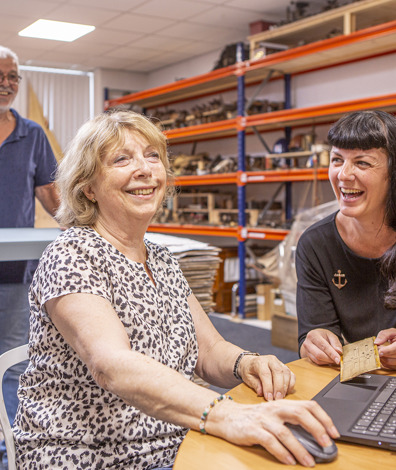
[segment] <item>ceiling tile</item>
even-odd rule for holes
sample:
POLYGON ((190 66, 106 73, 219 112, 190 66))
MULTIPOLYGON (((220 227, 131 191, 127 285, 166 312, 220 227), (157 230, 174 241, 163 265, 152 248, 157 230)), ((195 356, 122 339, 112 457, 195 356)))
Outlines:
POLYGON ((76 40, 75 42, 61 43, 56 49, 60 56, 63 56, 63 54, 76 54, 74 53, 80 54, 82 50, 84 55, 89 55, 93 55, 91 54, 97 55, 99 49, 101 55, 106 54, 114 50, 114 45, 97 43, 95 42, 85 43, 83 48, 76 40))
POLYGON ((184 0, 172 0, 171 2, 162 0, 152 0, 145 2, 140 6, 135 8, 134 11, 138 14, 156 16, 173 19, 182 19, 194 17, 196 14, 212 9, 211 5, 194 1, 184 0))
POLYGON ((145 48, 156 49, 160 51, 172 51, 176 49, 180 49, 182 47, 186 44, 194 43, 196 41, 188 40, 183 40, 183 43, 181 43, 180 39, 158 35, 153 34, 151 35, 147 35, 133 41, 133 45, 137 47, 141 47, 145 48))
POLYGON ((212 9, 208 12, 206 12, 196 15, 193 20, 194 23, 217 26, 218 25, 225 25, 243 31, 247 31, 249 23, 257 19, 257 13, 249 10, 243 10, 230 7, 219 6, 212 9))
POLYGON ((118 29, 137 32, 143 32, 147 34, 156 32, 157 31, 170 26, 170 25, 175 24, 173 20, 165 18, 158 18, 147 16, 128 13, 111 20, 106 23, 106 28, 114 29, 118 29))
POLYGON ((8 31, 16 34, 27 26, 33 22, 27 17, 25 18, 20 16, 10 15, 1 15, 0 20, 0 27, 1 31, 8 31))
POLYGON ((89 44, 90 43, 106 44, 115 46, 116 45, 125 45, 129 44, 134 41, 143 37, 144 35, 143 33, 114 30, 99 27, 89 34, 82 37, 74 42, 83 48, 85 43, 89 44))
POLYGON ((55 49, 62 42, 58 41, 51 41, 42 39, 34 38, 28 38, 16 35, 12 40, 12 45, 8 46, 15 51, 18 56, 20 55, 20 49, 31 50, 38 50, 42 53, 55 49))
POLYGON ((125 61, 121 59, 109 56, 96 55, 88 58, 86 62, 86 66, 93 69, 98 68, 117 69, 121 70, 125 69, 125 61))
POLYGON ((82 6, 87 7, 108 9, 109 10, 114 10, 122 12, 125 12, 141 4, 142 4, 142 0, 110 0, 112 1, 106 0, 69 0, 70 4, 82 6))
POLYGON ((213 26, 205 26, 192 23, 186 21, 184 22, 180 22, 175 25, 171 27, 165 28, 160 31, 160 34, 164 36, 168 36, 176 38, 180 38, 182 42, 185 37, 195 40, 201 41, 203 40, 207 42, 217 38, 219 29, 213 26))
POLYGON ((76 5, 62 4, 44 16, 44 19, 49 19, 59 21, 72 22, 82 24, 89 24, 94 26, 98 26, 119 15, 120 13, 116 11, 107 10, 94 7, 85 7, 76 5))
MULTIPOLYGON (((3 1, 1 6, 2 14, 19 16, 25 18, 30 18, 34 21, 37 19, 50 12, 59 5, 56 1, 52 3, 44 0, 14 0, 10 1, 3 1)), ((1 19, 1 25, 3 22, 3 16, 1 19)))
POLYGON ((150 59, 160 54, 160 51, 153 49, 146 49, 135 47, 132 45, 128 47, 120 47, 112 51, 108 54, 105 54, 105 56, 110 56, 119 58, 127 61, 132 59, 135 60, 137 59, 142 60, 150 59))

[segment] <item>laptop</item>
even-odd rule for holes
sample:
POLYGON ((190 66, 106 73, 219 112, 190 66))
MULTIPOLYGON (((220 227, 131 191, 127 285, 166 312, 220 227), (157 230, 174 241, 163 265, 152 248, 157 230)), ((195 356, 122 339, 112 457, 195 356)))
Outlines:
POLYGON ((331 417, 341 436, 339 440, 374 447, 396 450, 396 377, 366 373, 346 382, 340 383, 340 375, 334 379, 313 398, 331 417))

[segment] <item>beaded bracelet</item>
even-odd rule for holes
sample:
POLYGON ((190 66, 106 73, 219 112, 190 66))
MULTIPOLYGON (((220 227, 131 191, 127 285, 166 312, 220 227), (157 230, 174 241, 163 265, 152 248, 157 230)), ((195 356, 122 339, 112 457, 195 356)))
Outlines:
POLYGON ((238 370, 239 365, 242 359, 245 355, 250 355, 259 356, 260 354, 256 352, 244 351, 238 355, 233 368, 233 373, 234 377, 238 380, 242 380, 242 378, 239 373, 238 370))
POLYGON ((223 394, 213 400, 205 410, 204 410, 200 419, 200 425, 199 423, 200 432, 207 435, 207 431, 205 429, 205 423, 210 412, 216 404, 217 404, 221 401, 227 399, 232 400, 232 397, 228 395, 223 395, 223 394))

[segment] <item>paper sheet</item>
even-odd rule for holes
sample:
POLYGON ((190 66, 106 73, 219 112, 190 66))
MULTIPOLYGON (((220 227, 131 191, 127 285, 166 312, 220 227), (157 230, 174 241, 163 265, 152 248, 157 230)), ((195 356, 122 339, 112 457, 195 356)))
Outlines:
POLYGON ((343 346, 343 354, 341 358, 341 376, 340 381, 344 382, 364 373, 381 368, 377 345, 374 344, 375 337, 371 337, 352 343, 343 346))

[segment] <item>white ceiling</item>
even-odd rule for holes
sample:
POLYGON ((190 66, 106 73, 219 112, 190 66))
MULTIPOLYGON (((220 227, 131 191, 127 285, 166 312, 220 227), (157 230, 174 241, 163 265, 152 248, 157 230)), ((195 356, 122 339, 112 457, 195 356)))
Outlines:
MULTIPOLYGON (((286 9, 291 0, 2 0, 0 20, 0 44, 11 48, 16 52, 22 65, 28 65, 92 70, 98 67, 139 72, 149 72, 200 55, 215 51, 221 51, 225 45, 246 39, 249 34, 249 23, 260 20, 278 22, 286 18, 286 9), (31 39, 18 36, 18 32, 39 18, 95 25, 95 31, 71 43, 38 39, 31 39)), ((310 9, 318 13, 327 0, 309 0, 310 9)), ((340 4, 349 3, 348 0, 340 0, 340 4)))

